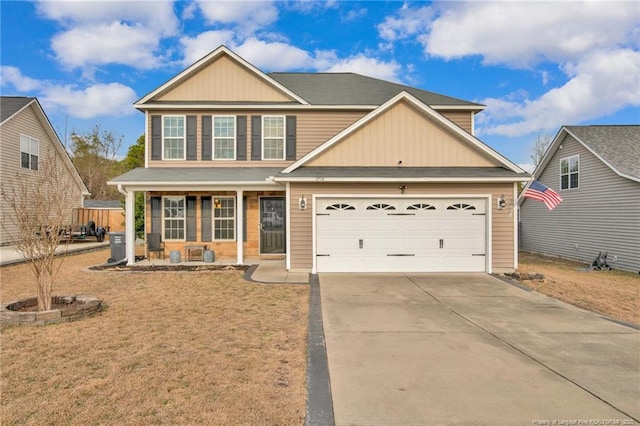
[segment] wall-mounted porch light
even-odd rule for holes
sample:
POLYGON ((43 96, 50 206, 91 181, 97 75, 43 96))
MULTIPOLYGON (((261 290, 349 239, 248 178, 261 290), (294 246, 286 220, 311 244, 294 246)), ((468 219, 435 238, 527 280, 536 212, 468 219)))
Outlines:
POLYGON ((306 196, 302 195, 301 196, 298 201, 299 201, 298 204, 300 210, 306 210, 307 206, 307 202, 305 197, 306 196))

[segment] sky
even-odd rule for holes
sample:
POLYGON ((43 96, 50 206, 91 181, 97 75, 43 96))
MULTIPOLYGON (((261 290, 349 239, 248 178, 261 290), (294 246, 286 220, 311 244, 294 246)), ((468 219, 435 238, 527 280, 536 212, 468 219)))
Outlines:
POLYGON ((267 1, 142 0, 124 1, 0 1, 0 93, 4 96, 37 96, 60 139, 66 142, 72 132, 88 134, 96 125, 122 139, 121 156, 144 132, 144 115, 132 104, 222 44, 264 72, 354 72, 486 105, 486 109, 475 116, 476 136, 512 161, 531 171, 533 144, 538 137, 554 137, 562 125, 617 124, 640 124, 640 3, 636 1, 468 1, 267 1))

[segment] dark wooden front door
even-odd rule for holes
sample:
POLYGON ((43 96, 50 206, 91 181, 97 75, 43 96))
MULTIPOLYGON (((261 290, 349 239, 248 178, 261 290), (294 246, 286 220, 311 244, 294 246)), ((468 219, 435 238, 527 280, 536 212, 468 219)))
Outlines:
POLYGON ((264 197, 260 199, 260 225, 261 229, 260 238, 260 250, 261 254, 281 254, 285 253, 285 201, 283 197, 264 197))

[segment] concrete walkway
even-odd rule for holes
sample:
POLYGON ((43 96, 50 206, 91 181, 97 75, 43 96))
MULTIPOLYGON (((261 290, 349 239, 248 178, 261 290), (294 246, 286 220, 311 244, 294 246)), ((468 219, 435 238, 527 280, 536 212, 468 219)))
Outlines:
MULTIPOLYGON (((102 242, 97 242, 93 240, 75 241, 68 244, 67 249, 67 253, 77 253, 86 251, 99 250, 110 246, 108 241, 102 242)), ((24 258, 21 253, 16 250, 14 246, 2 246, 0 249, 0 266, 2 266, 25 262, 24 258)), ((57 251, 59 253, 64 251, 64 245, 61 245, 57 251)), ((108 254, 106 260, 108 259, 108 254)))
POLYGON ((640 332, 535 292, 528 292, 485 274, 322 274, 319 279, 335 425, 406 425, 621 424, 636 424, 640 418, 640 332))

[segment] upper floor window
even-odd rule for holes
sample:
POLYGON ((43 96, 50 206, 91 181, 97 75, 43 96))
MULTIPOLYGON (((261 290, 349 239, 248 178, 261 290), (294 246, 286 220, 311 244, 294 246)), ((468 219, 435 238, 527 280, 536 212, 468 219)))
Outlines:
POLYGON ((162 138, 163 142, 163 159, 176 159, 185 160, 185 116, 163 116, 162 138))
POLYGON ((185 240, 185 197, 179 196, 167 196, 163 198, 163 211, 164 233, 164 240, 185 240))
POLYGON ((213 142, 214 146, 213 151, 213 155, 214 159, 227 159, 231 160, 235 159, 236 133, 236 120, 235 116, 215 116, 213 119, 213 142))
POLYGON ((39 140, 29 136, 20 134, 21 160, 21 167, 25 169, 38 170, 39 146, 39 140))
POLYGON ((560 190, 569 189, 575 189, 579 187, 579 155, 568 157, 560 160, 560 190))
POLYGON ((263 141, 262 145, 263 149, 262 158, 266 160, 285 160, 285 116, 263 116, 263 141))

